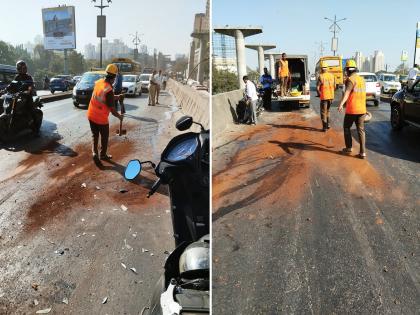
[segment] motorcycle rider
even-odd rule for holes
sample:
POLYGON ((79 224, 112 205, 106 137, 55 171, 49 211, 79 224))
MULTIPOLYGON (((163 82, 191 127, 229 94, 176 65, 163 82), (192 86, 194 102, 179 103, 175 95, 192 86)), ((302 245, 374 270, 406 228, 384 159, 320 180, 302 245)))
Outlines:
POLYGON ((18 73, 15 77, 14 81, 19 83, 18 90, 16 90, 16 85, 13 81, 6 89, 6 91, 12 93, 23 92, 22 95, 25 101, 25 109, 28 115, 30 115, 32 120, 31 122, 35 120, 35 110, 33 102, 32 96, 36 96, 36 93, 32 76, 27 73, 27 66, 25 61, 20 60, 16 62, 16 69, 18 73))

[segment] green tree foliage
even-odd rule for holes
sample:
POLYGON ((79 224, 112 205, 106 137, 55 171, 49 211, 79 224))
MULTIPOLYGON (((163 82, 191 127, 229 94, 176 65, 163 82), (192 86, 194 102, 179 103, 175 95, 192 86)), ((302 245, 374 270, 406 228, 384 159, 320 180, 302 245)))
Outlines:
POLYGON ((239 89, 238 81, 237 76, 236 74, 225 70, 219 70, 214 67, 213 66, 212 73, 212 94, 217 94, 235 90, 239 89))

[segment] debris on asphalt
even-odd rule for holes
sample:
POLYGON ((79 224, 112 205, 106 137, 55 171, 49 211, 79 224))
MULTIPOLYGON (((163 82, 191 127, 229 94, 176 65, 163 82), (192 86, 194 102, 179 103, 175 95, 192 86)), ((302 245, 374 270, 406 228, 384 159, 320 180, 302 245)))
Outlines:
POLYGON ((164 254, 169 255, 170 255, 170 252, 166 250, 165 249, 164 254))
POLYGON ((125 269, 127 269, 126 265, 123 263, 121 263, 121 266, 125 269))
POLYGON ((32 283, 31 286, 35 291, 37 291, 39 286, 37 283, 32 283))
POLYGON ((133 250, 133 247, 128 244, 127 245, 126 239, 124 239, 124 243, 126 248, 129 250, 133 250))
POLYGON ((307 221, 311 222, 313 220, 310 218, 306 218, 306 222, 307 221))
POLYGON ((152 254, 151 252, 150 256, 154 256, 153 252, 152 254))
POLYGON ((86 220, 83 218, 80 220, 83 222, 86 220))
POLYGON ((82 188, 86 188, 87 187, 86 183, 82 183, 81 186, 82 188))
POLYGON ((136 235, 138 234, 134 233, 132 234, 133 238, 136 238, 138 236, 136 235))
POLYGON ((107 303, 108 297, 106 297, 102 300, 102 304, 103 304, 107 303))
POLYGON ((394 304, 399 305, 400 303, 401 302, 397 299, 395 299, 394 302, 394 304))
POLYGON ((98 186, 96 186, 96 189, 98 190, 102 189, 98 186))
POLYGON ((142 248, 142 253, 148 252, 150 251, 144 248, 142 248))
POLYGON ((69 304, 68 298, 63 298, 62 302, 67 305, 69 304))
POLYGON ((41 230, 45 231, 47 230, 43 227, 41 227, 41 230))
POLYGON ((133 267, 130 268, 130 269, 133 273, 137 274, 137 270, 133 267))
POLYGON ((120 189, 119 192, 122 193, 126 193, 129 191, 126 189, 120 189))
POLYGON ((275 158, 271 155, 268 157, 273 160, 275 158))
POLYGON ((64 250, 62 249, 60 250, 55 250, 54 253, 61 255, 65 254, 64 253, 64 250))
POLYGON ((121 209, 124 211, 127 211, 128 209, 125 205, 121 205, 121 209))
POLYGON ((55 242, 52 241, 48 239, 46 239, 49 243, 55 245, 55 242))
POLYGON ((33 303, 36 307, 39 303, 39 302, 36 298, 33 302, 33 303))
POLYGON ((384 272, 388 272, 388 269, 385 265, 383 269, 384 272))
POLYGON ((46 308, 48 309, 39 310, 35 313, 37 314, 46 314, 50 312, 52 308, 46 308))
POLYGON ((166 213, 170 213, 170 210, 165 210, 166 213))

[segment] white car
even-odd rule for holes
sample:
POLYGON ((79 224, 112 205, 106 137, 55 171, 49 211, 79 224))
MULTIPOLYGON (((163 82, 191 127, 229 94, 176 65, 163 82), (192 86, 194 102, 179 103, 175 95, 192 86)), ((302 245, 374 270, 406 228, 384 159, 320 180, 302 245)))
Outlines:
POLYGON ((401 84, 397 78, 396 74, 380 73, 378 77, 382 95, 383 94, 393 94, 399 90, 401 89, 401 84))
POLYGON ((139 76, 140 81, 141 85, 141 90, 148 93, 149 89, 150 80, 152 75, 152 73, 144 73, 139 76))
POLYGON ((378 106, 379 104, 381 91, 379 82, 377 76, 373 73, 365 72, 361 72, 357 74, 364 78, 366 86, 366 100, 369 101, 373 101, 375 106, 378 106))
POLYGON ((138 75, 123 75, 122 86, 122 90, 126 95, 130 95, 134 96, 139 95, 140 97, 142 93, 140 80, 138 75))

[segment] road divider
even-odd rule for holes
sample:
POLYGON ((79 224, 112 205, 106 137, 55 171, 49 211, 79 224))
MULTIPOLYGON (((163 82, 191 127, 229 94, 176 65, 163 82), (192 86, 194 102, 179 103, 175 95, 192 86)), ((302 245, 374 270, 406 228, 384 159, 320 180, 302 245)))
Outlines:
POLYGON ((48 103, 72 97, 72 91, 68 91, 66 92, 58 93, 50 95, 40 96, 41 101, 44 103, 48 103))
POLYGON ((213 134, 215 135, 219 134, 224 131, 227 126, 232 125, 237 121, 236 110, 236 106, 243 97, 243 90, 239 89, 233 91, 217 94, 212 96, 212 122, 213 134))
POLYGON ((192 116, 194 120, 200 123, 207 129, 209 128, 210 120, 210 114, 209 109, 210 105, 210 101, 208 92, 203 91, 199 91, 189 86, 180 83, 170 78, 167 83, 167 88, 174 96, 178 105, 180 106, 183 114, 192 116))

